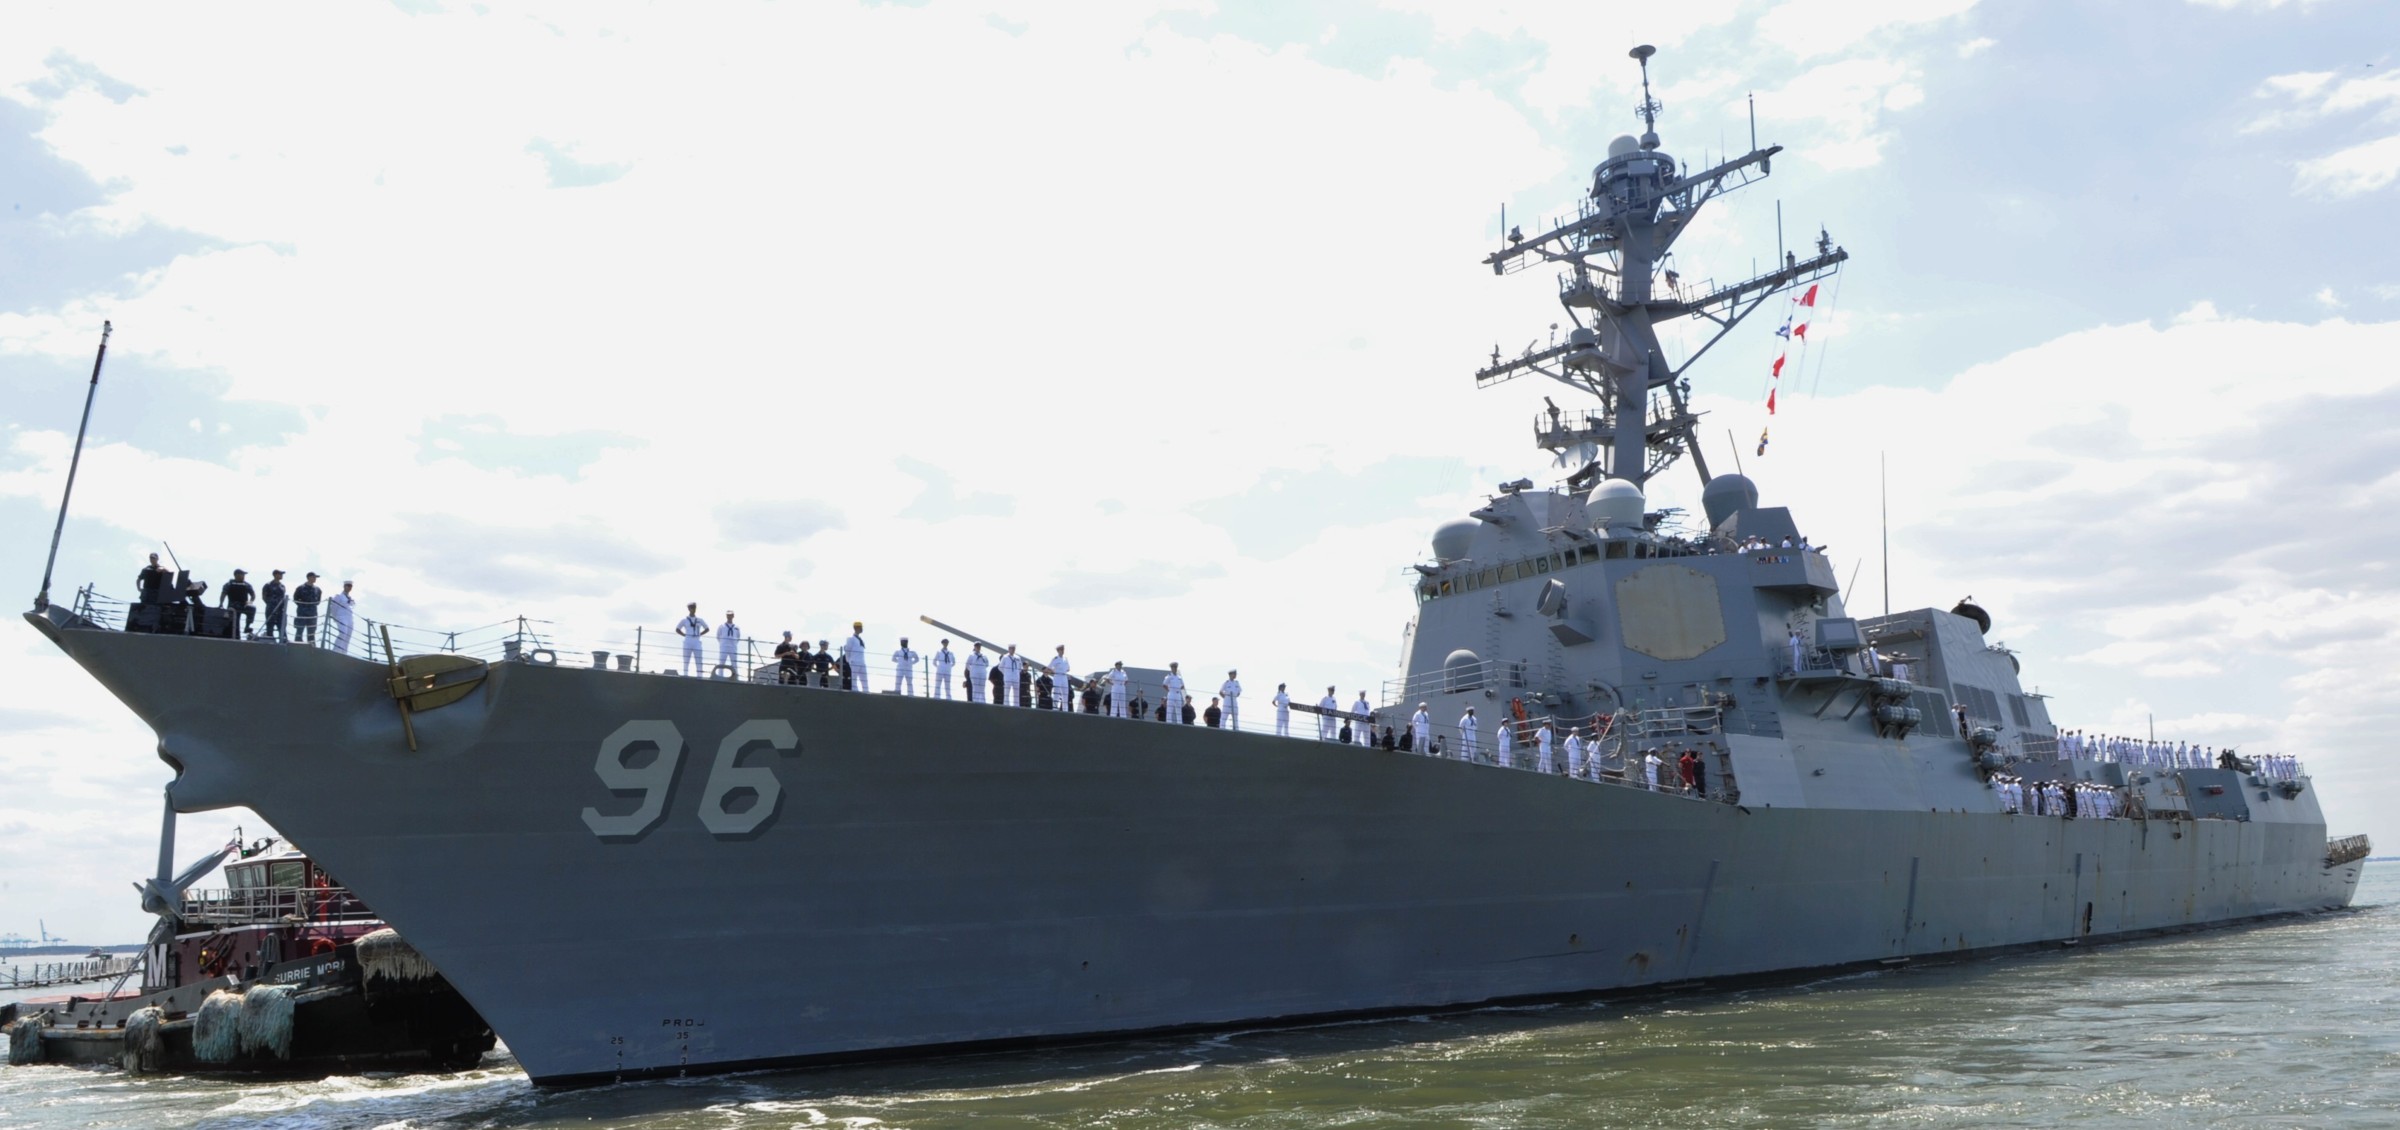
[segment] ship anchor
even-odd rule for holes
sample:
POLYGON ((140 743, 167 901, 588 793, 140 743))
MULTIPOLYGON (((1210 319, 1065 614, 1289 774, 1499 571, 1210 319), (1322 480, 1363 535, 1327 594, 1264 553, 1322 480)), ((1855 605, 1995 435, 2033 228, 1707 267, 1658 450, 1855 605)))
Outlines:
MULTIPOLYGON (((419 748, 413 725, 413 713, 436 709, 457 702, 482 684, 488 673, 488 665, 485 661, 457 654, 434 654, 391 658, 386 688, 398 704, 409 751, 416 752, 419 748)), ((383 626, 382 633, 386 656, 394 656, 388 628, 383 626)))

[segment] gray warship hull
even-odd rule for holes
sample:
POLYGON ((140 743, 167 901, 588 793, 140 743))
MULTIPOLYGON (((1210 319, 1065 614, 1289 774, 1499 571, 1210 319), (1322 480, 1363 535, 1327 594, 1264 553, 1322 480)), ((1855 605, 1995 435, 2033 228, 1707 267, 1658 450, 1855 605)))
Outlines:
MULTIPOLYGON (((1600 992, 2204 926, 2346 906, 2359 864, 2331 862, 2313 793, 2260 798, 2241 819, 2068 820, 2006 813, 1940 728, 1894 742, 1726 733, 1721 768, 1742 790, 1739 804, 1311 740, 943 701, 498 662, 464 700, 415 715, 412 753, 382 665, 314 649, 108 631, 56 610, 28 618, 159 732, 179 811, 249 805, 371 903, 450 979, 539 1081, 557 1082, 1600 992), (663 737, 654 760, 609 744, 632 721, 663 737), (763 766, 772 781, 724 790, 714 775, 763 766), (601 777, 612 754, 648 787, 614 788, 601 777), (738 740, 790 727, 789 749, 738 740)), ((2231 783, 2231 771, 2184 772, 2195 795, 2231 783)))

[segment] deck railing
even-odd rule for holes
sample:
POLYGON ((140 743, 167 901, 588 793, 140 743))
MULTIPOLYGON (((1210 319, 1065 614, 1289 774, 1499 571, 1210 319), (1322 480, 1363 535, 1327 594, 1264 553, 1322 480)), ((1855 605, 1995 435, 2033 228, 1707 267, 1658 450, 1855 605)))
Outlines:
POLYGON ((121 976, 135 967, 139 958, 128 956, 112 956, 64 962, 38 963, 29 966, 13 965, 0 972, 0 988, 25 989, 99 981, 121 976))
POLYGON ((377 920, 373 912, 344 887, 295 888, 285 887, 256 887, 252 888, 195 890, 185 893, 182 918, 190 924, 228 926, 292 922, 360 922, 377 920))
MULTIPOLYGON (((375 662, 390 662, 392 655, 452 653, 493 662, 576 667, 631 675, 689 671, 711 680, 776 686, 781 669, 771 653, 778 640, 744 637, 728 650, 718 638, 705 639, 698 662, 686 662, 681 636, 644 626, 589 647, 568 642, 548 621, 520 618, 459 632, 419 629, 360 617, 345 637, 320 620, 315 640, 291 645, 332 649, 375 662)), ((1565 774, 1565 739, 1571 728, 1587 735, 1599 733, 1592 761, 1613 756, 1614 777, 1591 767, 1581 779, 1647 789, 1637 758, 1644 746, 1690 745, 1703 751, 1710 797, 1729 800, 1734 795, 1725 755, 1706 738, 1720 727, 1718 705, 1649 709, 1619 722, 1612 714, 1547 718, 1554 728, 1553 772, 1565 774)), ((194 891, 186 895, 187 920, 216 926, 268 922, 296 915, 305 920, 369 919, 373 913, 340 888, 194 891)), ((1404 733, 1416 700, 1427 691, 1456 689, 1454 673, 1436 672, 1387 687, 1386 704, 1373 711, 1376 738, 1385 726, 1404 733)), ((77 612, 105 627, 124 624, 126 603, 85 590, 78 594, 77 612)), ((1524 663, 1488 660, 1472 678, 1496 691, 1523 685, 1527 672, 1524 663)), ((873 654, 852 677, 874 693, 900 693, 893 663, 873 654)), ((1263 691, 1244 694, 1240 730, 1253 733, 1274 732, 1274 710, 1263 691)), ((1519 725, 1509 768, 1537 772, 1534 735, 1546 716, 1534 715, 1519 725)), ((1499 716, 1481 719, 1475 762, 1497 768, 1499 716)), ((908 693, 919 698, 937 697, 928 650, 920 650, 908 693)), ((1445 757, 1460 758, 1465 734, 1454 721, 1433 723, 1426 736, 1440 738, 1445 757)), ((1295 710, 1289 735, 1296 740, 1320 741, 1319 717, 1295 710)), ((843 693, 838 672, 823 680, 811 668, 792 691, 843 693)), ((958 654, 948 698, 965 701, 965 652, 958 654)), ((1678 767, 1671 760, 1661 771, 1661 791, 1683 792, 1678 767)), ((1204 706, 1213 692, 1196 681, 1187 693, 1195 708, 1204 706)), ((1163 701, 1163 687, 1135 687, 1144 700, 1153 705, 1163 701)), ((1080 695, 1073 695, 1067 712, 1085 715, 1080 695)), ((1046 671, 1028 655, 1027 670, 1036 679, 1046 671)), ((989 703, 988 680, 976 692, 989 703)))

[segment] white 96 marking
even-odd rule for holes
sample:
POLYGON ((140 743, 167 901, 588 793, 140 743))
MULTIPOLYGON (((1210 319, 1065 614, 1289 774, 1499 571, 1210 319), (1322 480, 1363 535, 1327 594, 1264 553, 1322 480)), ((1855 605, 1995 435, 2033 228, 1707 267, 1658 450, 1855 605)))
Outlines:
MULTIPOLYGON (((595 764, 595 775, 613 792, 643 794, 632 812, 610 816, 593 807, 583 808, 582 817, 588 828, 600 838, 636 838, 650 831, 664 819, 666 805, 686 749, 685 740, 673 722, 662 720, 629 720, 601 742, 595 764), (625 764, 625 756, 644 746, 656 747, 659 756, 638 769, 625 764)), ((787 719, 748 720, 720 742, 698 805, 698 817, 710 833, 719 836, 740 836, 753 832, 769 820, 779 807, 783 789, 771 765, 738 765, 743 753, 760 742, 785 755, 798 749, 797 733, 787 719), (746 789, 756 794, 754 802, 740 812, 727 811, 726 804, 732 793, 746 789)))

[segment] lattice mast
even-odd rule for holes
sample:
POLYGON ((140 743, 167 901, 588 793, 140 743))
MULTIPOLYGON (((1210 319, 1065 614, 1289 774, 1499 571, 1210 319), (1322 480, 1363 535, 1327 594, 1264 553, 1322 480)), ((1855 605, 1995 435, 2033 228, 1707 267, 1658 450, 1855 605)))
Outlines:
POLYGON ((1702 205, 1719 193, 1764 179, 1780 146, 1758 148, 1708 169, 1687 173, 1661 146, 1655 125, 1663 106, 1651 95, 1646 63, 1656 50, 1645 44, 1629 52, 1642 68, 1641 136, 1615 138, 1573 220, 1533 237, 1511 228, 1504 247, 1484 260, 1496 274, 1509 274, 1543 261, 1562 265, 1559 299, 1574 327, 1564 338, 1505 362, 1496 347, 1490 364, 1475 374, 1481 388, 1533 372, 1598 398, 1602 410, 1571 419, 1553 404, 1546 423, 1537 425, 1537 446, 1556 452, 1594 449, 1598 453, 1569 478, 1570 485, 1580 490, 1607 476, 1641 484, 1688 452, 1704 483, 1711 477, 1697 441, 1697 415, 1688 407, 1689 383, 1682 374, 1770 295, 1832 275, 1848 256, 1821 231, 1811 258, 1784 251, 1780 268, 1731 285, 1687 284, 1672 270, 1662 270, 1662 261, 1702 205), (1660 347, 1657 326, 1682 317, 1699 317, 1716 327, 1680 366, 1670 365, 1660 347))

